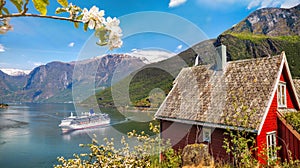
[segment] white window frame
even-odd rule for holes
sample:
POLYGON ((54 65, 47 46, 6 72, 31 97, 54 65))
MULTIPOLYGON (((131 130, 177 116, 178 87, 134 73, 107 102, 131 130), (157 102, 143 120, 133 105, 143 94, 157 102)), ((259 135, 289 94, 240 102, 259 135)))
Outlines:
POLYGON ((277 148, 276 150, 277 145, 276 142, 277 144, 276 140, 277 142, 276 137, 276 131, 271 131, 273 132, 268 132, 266 136, 267 148, 268 160, 271 160, 269 161, 277 159, 277 148))
POLYGON ((205 142, 209 142, 210 144, 211 140, 211 128, 203 127, 202 132, 202 141, 205 142))
POLYGON ((286 90, 286 83, 284 82, 279 82, 277 90, 277 99, 278 107, 287 107, 287 103, 286 90))

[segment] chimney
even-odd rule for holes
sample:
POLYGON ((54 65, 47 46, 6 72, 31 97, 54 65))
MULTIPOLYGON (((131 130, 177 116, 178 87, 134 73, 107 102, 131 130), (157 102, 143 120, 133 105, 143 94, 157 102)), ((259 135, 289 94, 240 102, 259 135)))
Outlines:
POLYGON ((196 54, 195 57, 195 62, 194 66, 198 66, 199 64, 199 54, 196 54))
POLYGON ((222 44, 216 48, 217 52, 216 65, 217 63, 216 67, 216 70, 224 70, 225 67, 227 63, 226 47, 226 46, 222 44))

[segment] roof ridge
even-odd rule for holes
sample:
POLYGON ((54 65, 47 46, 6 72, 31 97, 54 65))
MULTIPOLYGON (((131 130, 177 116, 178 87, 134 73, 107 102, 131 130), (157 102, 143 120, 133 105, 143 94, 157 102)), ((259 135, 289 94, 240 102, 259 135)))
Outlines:
POLYGON ((226 63, 234 63, 245 62, 258 60, 267 59, 273 59, 275 57, 280 57, 283 55, 281 54, 277 55, 276 55, 268 57, 263 57, 255 58, 243 59, 239 60, 229 61, 226 63))

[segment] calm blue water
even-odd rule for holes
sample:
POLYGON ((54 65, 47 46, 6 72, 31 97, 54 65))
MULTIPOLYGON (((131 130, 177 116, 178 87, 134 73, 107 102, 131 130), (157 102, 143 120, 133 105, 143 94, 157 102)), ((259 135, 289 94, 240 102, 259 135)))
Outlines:
MULTIPOLYGON (((72 157, 73 153, 78 153, 87 152, 88 149, 77 146, 82 143, 86 144, 91 142, 90 135, 95 134, 97 135, 97 139, 102 139, 105 137, 121 137, 123 132, 125 133, 129 131, 133 128, 145 129, 149 124, 145 122, 125 122, 123 116, 111 110, 105 110, 112 117, 112 122, 116 125, 99 128, 96 130, 87 130, 77 131, 67 134, 62 134, 58 125, 63 118, 70 115, 70 112, 74 111, 74 107, 73 104, 27 104, 23 105, 10 105, 8 109, 0 109, 0 167, 6 168, 13 167, 51 167, 55 164, 57 164, 56 158, 63 155, 66 159, 72 157)), ((145 118, 152 118, 154 114, 138 114, 145 121, 145 118)), ((126 117, 132 118, 138 115, 133 113, 131 114, 127 114, 126 117)), ((88 111, 88 109, 81 108, 82 111, 88 111)))

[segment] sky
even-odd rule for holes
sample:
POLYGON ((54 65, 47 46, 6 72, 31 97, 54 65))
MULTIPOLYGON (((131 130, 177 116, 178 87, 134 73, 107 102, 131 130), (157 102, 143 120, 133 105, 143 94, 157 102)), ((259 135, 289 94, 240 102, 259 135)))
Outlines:
MULTIPOLYGON (((207 39, 215 38, 220 34, 242 20, 254 11, 261 8, 268 7, 278 7, 287 8, 292 7, 300 3, 300 0, 125 0, 94 0, 84 1, 75 0, 70 2, 83 8, 90 8, 95 5, 101 9, 105 10, 105 16, 118 17, 121 21, 121 26, 124 36, 123 40, 124 44, 122 48, 113 51, 109 51, 105 48, 100 47, 95 44, 93 36, 93 31, 84 32, 81 25, 77 30, 71 22, 57 20, 34 18, 12 18, 10 24, 14 27, 12 31, 0 36, 0 69, 7 68, 14 68, 18 69, 29 70, 40 65, 55 61, 69 62, 110 53, 127 53, 137 56, 149 55, 151 49, 163 51, 171 55, 185 50, 192 45, 207 39)), ((55 10, 59 5, 56 1, 51 0, 48 9, 47 15, 55 15, 55 10)), ((36 13, 31 2, 29 5, 29 12, 36 13)), ((8 3, 8 7, 11 12, 16 11, 14 7, 8 3)))

